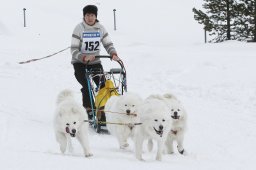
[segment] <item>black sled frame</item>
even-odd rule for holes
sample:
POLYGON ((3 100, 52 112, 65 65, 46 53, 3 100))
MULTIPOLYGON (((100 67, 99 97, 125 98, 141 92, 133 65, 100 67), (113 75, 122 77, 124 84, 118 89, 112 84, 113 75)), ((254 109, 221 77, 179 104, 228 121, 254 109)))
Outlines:
MULTIPOLYGON (((113 83, 115 87, 114 87, 120 96, 124 94, 124 92, 127 92, 127 82, 126 71, 122 61, 120 60, 116 62, 118 62, 120 66, 119 68, 112 68, 108 71, 101 70, 97 69, 98 70, 92 69, 87 69, 87 66, 86 69, 86 77, 88 85, 88 89, 89 93, 91 110, 88 114, 92 116, 92 118, 89 122, 91 126, 98 133, 108 133, 107 129, 106 128, 106 119, 104 111, 104 107, 100 107, 95 106, 95 99, 97 94, 100 89, 104 84, 105 80, 111 80, 113 83), (98 76, 100 81, 98 86, 94 83, 93 78, 95 77, 98 76)), ((96 56, 96 58, 104 58, 111 59, 111 56, 105 55, 99 55, 101 56, 96 56)))

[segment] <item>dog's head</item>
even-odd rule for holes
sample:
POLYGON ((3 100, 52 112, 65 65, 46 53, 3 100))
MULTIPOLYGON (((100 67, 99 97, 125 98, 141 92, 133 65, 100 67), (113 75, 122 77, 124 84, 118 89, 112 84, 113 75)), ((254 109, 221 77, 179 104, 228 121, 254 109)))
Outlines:
POLYGON ((127 114, 125 115, 132 115, 136 116, 137 114, 137 109, 140 105, 142 102, 142 100, 138 95, 130 93, 127 93, 121 96, 119 96, 119 100, 117 101, 117 105, 119 108, 120 112, 125 113, 127 114))
POLYGON ((171 123, 172 121, 168 113, 169 109, 164 101, 156 99, 150 98, 151 99, 147 99, 146 103, 141 106, 141 118, 142 126, 144 126, 147 132, 151 137, 159 139, 167 135, 170 130, 171 123))
POLYGON ((167 104, 169 108, 169 112, 173 121, 177 121, 182 119, 185 118, 186 114, 186 113, 182 105, 181 104, 181 103, 174 95, 170 94, 165 94, 164 96, 163 94, 164 100, 167 104))
POLYGON ((151 118, 152 127, 157 137, 158 134, 160 138, 161 137, 162 137, 164 133, 165 132, 167 127, 169 126, 168 121, 168 117, 167 119, 164 117, 156 117, 152 119, 151 118))
POLYGON ((60 121, 61 119, 61 124, 62 128, 66 133, 70 134, 71 137, 75 137, 78 131, 79 131, 82 124, 86 122, 83 121, 85 120, 84 117, 79 110, 80 109, 75 108, 71 108, 68 110, 62 110, 60 114, 59 115, 60 121))
POLYGON ((171 117, 174 121, 176 121, 180 120, 185 119, 186 115, 186 113, 182 105, 181 104, 176 102, 176 103, 174 102, 169 105, 170 106, 169 110, 171 117))

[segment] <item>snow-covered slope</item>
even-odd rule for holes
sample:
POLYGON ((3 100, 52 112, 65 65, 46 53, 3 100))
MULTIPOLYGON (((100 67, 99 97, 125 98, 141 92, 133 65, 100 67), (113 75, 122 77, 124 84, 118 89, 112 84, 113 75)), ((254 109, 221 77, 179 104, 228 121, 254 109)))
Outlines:
MULTIPOLYGON (((90 133, 91 146, 94 156, 90 158, 84 158, 79 144, 74 140, 75 149, 73 154, 62 155, 54 136, 52 122, 56 96, 63 88, 69 88, 75 91, 77 99, 81 101, 80 87, 73 75, 70 52, 66 51, 47 59, 22 65, 17 62, 46 56, 69 46, 73 28, 82 18, 82 8, 87 3, 80 1, 67 1, 9 0, 1 4, 0 11, 0 111, 1 122, 0 127, 0 169, 8 170, 13 169, 32 170, 55 169, 139 169, 249 169, 255 169, 254 147, 256 140, 256 121, 255 112, 256 108, 255 43, 248 44, 232 41, 219 44, 204 44, 202 27, 193 21, 192 6, 200 6, 201 1, 193 2, 188 2, 184 0, 174 1, 165 0, 159 1, 133 0, 125 2, 114 0, 102 1, 89 1, 99 6, 99 19, 107 28, 126 67, 128 76, 128 90, 138 93, 144 98, 153 93, 161 93, 172 92, 182 101, 188 113, 188 130, 185 136, 185 148, 189 155, 183 156, 176 153, 172 155, 164 155, 162 162, 155 161, 155 153, 148 153, 145 148, 144 154, 145 162, 136 161, 132 140, 130 147, 126 150, 119 149, 115 138, 110 135, 99 135, 92 131, 90 133), (113 8, 117 9, 117 31, 113 30, 113 8), (23 8, 27 8, 27 27, 23 28, 23 8)), ((106 69, 117 66, 117 64, 108 60, 103 62, 106 69)))

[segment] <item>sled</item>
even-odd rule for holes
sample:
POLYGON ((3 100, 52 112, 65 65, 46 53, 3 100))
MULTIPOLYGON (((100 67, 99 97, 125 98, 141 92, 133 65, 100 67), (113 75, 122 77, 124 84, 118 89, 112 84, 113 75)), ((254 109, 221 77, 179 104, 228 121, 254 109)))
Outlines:
MULTIPOLYGON (((117 61, 121 67, 117 68, 112 68, 108 71, 106 71, 99 69, 87 69, 87 66, 86 69, 86 75, 88 85, 88 89, 90 98, 90 103, 92 110, 88 114, 92 115, 92 120, 88 120, 92 128, 98 133, 108 133, 106 126, 106 118, 104 110, 105 105, 107 101, 110 97, 114 95, 118 96, 119 95, 123 95, 127 90, 126 71, 122 61, 117 61), (96 77, 98 77, 99 82, 97 87, 96 83, 92 79, 96 77)), ((111 58, 111 56, 104 56, 100 55, 102 56, 96 56, 96 58, 112 59, 111 58)))

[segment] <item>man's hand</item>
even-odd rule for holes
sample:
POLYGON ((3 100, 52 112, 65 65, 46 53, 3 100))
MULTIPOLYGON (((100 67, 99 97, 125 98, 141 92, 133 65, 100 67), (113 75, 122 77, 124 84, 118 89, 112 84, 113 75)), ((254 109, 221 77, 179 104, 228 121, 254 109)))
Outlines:
POLYGON ((120 59, 117 55, 118 54, 113 54, 112 56, 112 60, 117 61, 121 60, 120 59))
POLYGON ((83 56, 83 62, 87 63, 88 62, 95 60, 95 56, 83 56))

